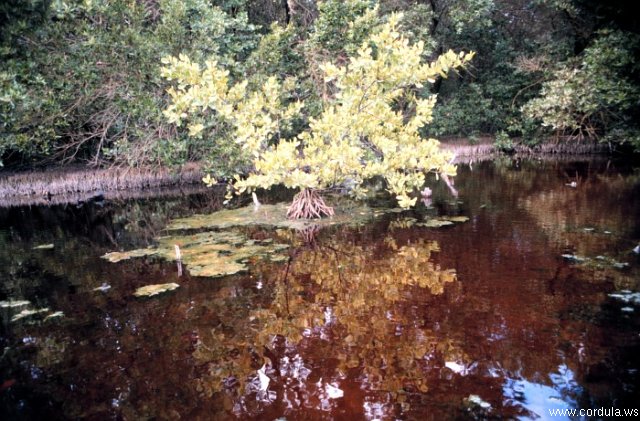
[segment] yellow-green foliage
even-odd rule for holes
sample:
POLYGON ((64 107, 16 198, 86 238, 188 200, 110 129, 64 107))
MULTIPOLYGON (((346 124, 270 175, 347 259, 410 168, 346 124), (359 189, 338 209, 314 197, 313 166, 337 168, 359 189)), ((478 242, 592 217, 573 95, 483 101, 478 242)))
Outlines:
MULTIPOLYGON (((233 127, 236 140, 253 160, 253 170, 245 177, 236 177, 234 188, 240 193, 282 184, 290 188, 326 189, 347 184, 353 187, 352 192, 356 197, 365 192, 361 187, 364 180, 377 176, 385 177, 390 192, 395 195, 401 207, 411 207, 417 199, 408 197, 413 190, 423 186, 428 171, 455 175, 455 168, 450 162, 450 155, 440 150, 438 140, 420 138, 419 129, 431 121, 436 96, 423 99, 416 98, 415 91, 426 83, 433 83, 437 77, 446 77, 449 70, 462 66, 472 58, 474 53, 456 53, 449 51, 431 63, 421 63, 422 43, 410 44, 397 30, 399 16, 393 14, 387 23, 364 43, 345 66, 326 63, 322 66, 326 82, 336 94, 325 101, 321 115, 310 120, 309 128, 293 138, 270 143, 276 136, 281 124, 301 111, 302 103, 294 103, 284 106, 280 101, 282 86, 272 77, 256 92, 247 92, 247 81, 229 87, 228 72, 219 68, 216 62, 207 62, 204 70, 184 56, 164 59, 163 76, 178 83, 168 91, 173 102, 164 113, 171 122, 198 121, 192 116, 213 115, 233 127)), ((189 123, 189 131, 197 136, 204 127, 204 123, 189 123)))
POLYGON ((247 80, 229 87, 229 72, 221 68, 216 61, 206 61, 204 69, 184 55, 177 57, 166 57, 161 60, 166 65, 162 69, 162 76, 170 80, 175 80, 178 84, 168 90, 172 103, 164 112, 169 122, 180 126, 186 121, 190 136, 201 136, 206 128, 209 133, 220 134, 219 125, 230 125, 235 140, 249 156, 257 159, 261 151, 268 148, 268 140, 279 130, 282 120, 288 119, 299 113, 302 103, 294 103, 284 108, 280 100, 281 86, 275 77, 269 78, 257 92, 247 92, 247 80))

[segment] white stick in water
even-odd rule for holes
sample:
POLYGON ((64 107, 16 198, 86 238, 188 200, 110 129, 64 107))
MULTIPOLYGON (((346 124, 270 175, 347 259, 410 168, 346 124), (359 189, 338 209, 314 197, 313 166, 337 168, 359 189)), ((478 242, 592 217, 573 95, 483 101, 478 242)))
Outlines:
POLYGON ((255 209, 261 206, 261 204, 258 199, 256 194, 254 193, 256 192, 252 192, 252 197, 255 209))
POLYGON ((179 245, 175 244, 174 243, 174 247, 176 258, 178 273, 178 277, 181 277, 183 272, 182 267, 181 257, 181 253, 179 245))

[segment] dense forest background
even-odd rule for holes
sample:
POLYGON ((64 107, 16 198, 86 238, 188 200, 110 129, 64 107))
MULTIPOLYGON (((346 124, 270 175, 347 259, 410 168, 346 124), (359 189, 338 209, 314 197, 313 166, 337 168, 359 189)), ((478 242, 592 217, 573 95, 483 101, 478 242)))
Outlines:
POLYGON ((427 61, 450 49, 477 52, 472 64, 452 77, 441 79, 415 94, 422 97, 438 94, 434 121, 425 129, 424 136, 476 138, 491 134, 502 148, 519 141, 531 145, 550 139, 574 143, 586 139, 609 143, 613 147, 640 150, 639 30, 638 19, 629 2, 585 0, 324 0, 5 0, 0 3, 0 165, 15 167, 73 163, 141 165, 178 165, 190 161, 205 161, 215 175, 224 176, 235 173, 237 148, 224 127, 211 126, 200 136, 189 136, 189 130, 169 123, 163 113, 169 100, 167 93, 168 82, 160 74, 162 57, 184 55, 198 63, 213 58, 228 70, 232 81, 247 80, 251 87, 274 75, 287 86, 291 100, 305 100, 304 115, 289 128, 292 133, 305 129, 309 118, 322 112, 323 97, 330 95, 319 68, 326 60, 342 65, 393 12, 402 12, 401 29, 411 41, 425 43, 427 61))

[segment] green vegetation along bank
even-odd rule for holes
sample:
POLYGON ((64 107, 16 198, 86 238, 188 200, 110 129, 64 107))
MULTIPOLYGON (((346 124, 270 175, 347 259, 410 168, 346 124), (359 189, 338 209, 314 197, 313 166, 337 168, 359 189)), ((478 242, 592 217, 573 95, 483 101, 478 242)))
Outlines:
MULTIPOLYGON (((626 1, 601 2, 589 0, 440 0, 420 1, 398 0, 291 0, 287 1, 259 0, 9 0, 0 4, 0 164, 11 169, 32 169, 40 166, 87 164, 94 166, 170 167, 198 161, 213 177, 228 179, 256 168, 238 142, 237 126, 226 120, 224 111, 191 103, 176 116, 184 96, 174 94, 192 83, 187 73, 177 87, 171 73, 189 72, 185 62, 204 68, 211 62, 225 75, 225 89, 242 85, 245 103, 270 80, 280 88, 277 100, 294 111, 274 130, 265 131, 267 148, 312 131, 313 121, 322 121, 334 107, 345 104, 342 87, 326 71, 328 67, 353 70, 363 46, 370 46, 370 58, 379 57, 375 38, 392 19, 400 36, 411 46, 420 45, 419 63, 432 63, 448 51, 476 53, 473 59, 455 71, 448 68, 425 83, 414 83, 400 95, 390 98, 383 113, 395 112, 403 116, 404 122, 425 112, 417 104, 434 104, 416 133, 425 140, 434 137, 494 138, 497 149, 509 150, 518 145, 534 146, 550 139, 562 144, 561 149, 583 148, 584 140, 602 142, 610 150, 640 150, 638 69, 638 18, 626 1)), ((253 128, 267 126, 265 118, 251 124, 253 128)))

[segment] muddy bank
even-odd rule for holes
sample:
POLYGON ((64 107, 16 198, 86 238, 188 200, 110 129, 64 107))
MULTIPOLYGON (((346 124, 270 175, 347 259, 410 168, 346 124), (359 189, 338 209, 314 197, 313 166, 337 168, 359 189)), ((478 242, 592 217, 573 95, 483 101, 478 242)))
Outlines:
MULTIPOLYGON (((4 207, 74 203, 92 200, 96 198, 113 199, 135 198, 152 196, 160 194, 160 190, 171 188, 180 190, 189 189, 201 189, 203 172, 198 164, 190 164, 178 170, 157 168, 65 169, 57 169, 45 171, 0 174, 0 207, 4 207)), ((519 157, 543 156, 555 158, 561 155, 577 155, 602 154, 610 152, 606 145, 590 142, 555 142, 529 147, 514 142, 513 149, 508 152, 519 157)), ((456 154, 454 162, 463 164, 492 159, 504 152, 494 145, 492 138, 484 137, 471 144, 468 139, 446 139, 441 142, 443 148, 456 154)))
POLYGON ((91 199, 132 198, 158 194, 159 189, 175 188, 184 189, 189 187, 198 189, 202 187, 201 179, 204 174, 198 165, 189 165, 177 170, 157 168, 126 168, 92 169, 79 168, 71 169, 58 169, 34 172, 0 174, 0 207, 57 204, 86 201, 91 199))
POLYGON ((515 139, 512 148, 506 151, 499 148, 494 144, 494 139, 489 137, 482 137, 476 142, 471 143, 468 139, 443 139, 441 142, 441 148, 455 153, 454 163, 465 163, 483 160, 491 159, 500 154, 506 153, 522 157, 530 157, 534 156, 553 157, 560 155, 568 155, 572 156, 579 155, 602 154, 610 153, 609 147, 605 144, 587 141, 580 142, 567 140, 556 142, 549 142, 533 146, 528 146, 520 143, 515 139))
POLYGON ((80 205, 91 202, 116 201, 122 201, 132 199, 170 198, 208 192, 212 190, 202 183, 197 182, 188 184, 158 187, 141 189, 141 188, 126 190, 117 190, 88 192, 68 193, 56 195, 50 197, 32 196, 24 196, 0 197, 0 208, 8 208, 26 206, 49 206, 73 204, 80 205))

